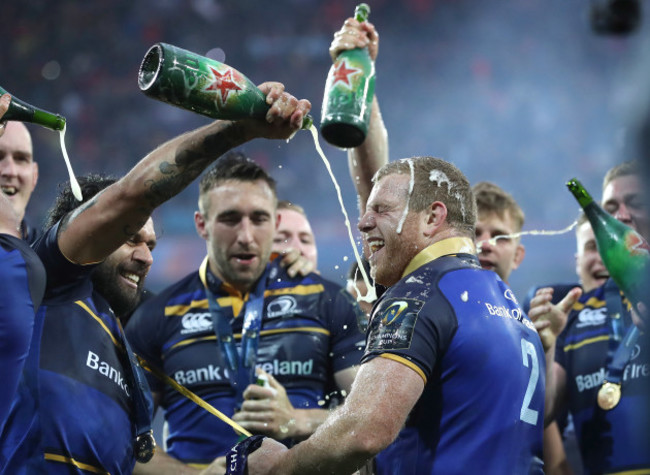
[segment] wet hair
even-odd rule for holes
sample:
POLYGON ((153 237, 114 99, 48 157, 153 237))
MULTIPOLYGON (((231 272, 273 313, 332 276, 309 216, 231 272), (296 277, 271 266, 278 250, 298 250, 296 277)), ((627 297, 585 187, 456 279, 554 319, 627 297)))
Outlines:
POLYGON ((54 203, 48 212, 43 229, 48 229, 59 221, 70 212, 77 208, 82 204, 88 201, 100 192, 117 181, 115 177, 99 174, 88 174, 76 178, 82 191, 83 201, 78 201, 74 196, 69 181, 60 183, 58 187, 59 191, 54 203))
POLYGON ((642 172, 639 161, 632 160, 623 162, 615 166, 608 170, 604 177, 602 187, 603 192, 608 184, 612 181, 622 176, 626 176, 631 175, 641 176, 642 172))
POLYGON ((515 231, 519 232, 523 227, 525 216, 522 209, 511 195, 494 183, 484 181, 474 185, 473 190, 476 201, 479 216, 483 214, 495 214, 501 218, 505 218, 508 214, 515 223, 515 231))
POLYGON ((475 233, 476 214, 476 204, 473 193, 468 180, 460 170, 452 164, 444 160, 428 156, 418 156, 387 163, 379 170, 373 179, 375 183, 385 176, 392 174, 405 174, 410 177, 412 165, 414 174, 413 190, 410 197, 409 204, 410 209, 416 212, 425 211, 435 200, 444 203, 447 208, 447 223, 454 228, 465 233, 473 238, 475 233))
POLYGON ((208 213, 207 206, 209 202, 206 198, 207 193, 213 189, 218 187, 227 181, 255 182, 261 180, 267 183, 277 203, 276 182, 263 168, 251 159, 239 152, 230 152, 221 158, 208 170, 203 175, 199 183, 199 208, 202 213, 208 213))

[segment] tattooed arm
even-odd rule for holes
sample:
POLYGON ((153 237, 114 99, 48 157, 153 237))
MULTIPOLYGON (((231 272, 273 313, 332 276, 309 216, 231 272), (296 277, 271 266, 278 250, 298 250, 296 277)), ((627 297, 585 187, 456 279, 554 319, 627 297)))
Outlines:
POLYGON ((267 96, 267 103, 271 106, 265 119, 248 119, 237 121, 216 121, 208 125, 177 137, 160 146, 145 157, 122 178, 71 213, 62 224, 58 237, 59 248, 66 257, 76 263, 85 264, 101 261, 139 231, 151 215, 155 208, 180 192, 196 178, 215 160, 229 150, 254 138, 286 139, 301 127, 303 117, 310 109, 310 103, 305 100, 299 100, 284 91, 283 85, 279 83, 264 83, 259 87, 267 96))

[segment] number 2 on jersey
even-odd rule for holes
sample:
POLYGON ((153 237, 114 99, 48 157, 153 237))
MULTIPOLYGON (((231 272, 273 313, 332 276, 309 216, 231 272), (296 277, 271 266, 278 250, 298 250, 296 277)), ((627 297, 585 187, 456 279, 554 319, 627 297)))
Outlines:
POLYGON ((532 425, 536 425, 538 420, 538 411, 530 408, 529 406, 533 396, 539 377, 539 363, 536 351, 534 345, 530 342, 523 338, 522 337, 521 342, 523 365, 528 368, 529 366, 529 360, 528 355, 530 355, 531 369, 530 375, 520 412, 520 419, 524 422, 532 425))

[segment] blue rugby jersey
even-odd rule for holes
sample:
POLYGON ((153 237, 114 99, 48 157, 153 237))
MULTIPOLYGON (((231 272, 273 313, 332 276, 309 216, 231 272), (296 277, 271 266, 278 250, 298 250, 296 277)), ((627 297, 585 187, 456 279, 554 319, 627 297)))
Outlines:
POLYGON ((2 473, 13 474, 33 473, 66 474, 109 473, 113 475, 131 473, 135 463, 133 448, 134 428, 131 421, 133 389, 127 379, 127 358, 122 345, 121 330, 115 316, 106 301, 94 291, 89 275, 95 265, 81 266, 73 264, 61 254, 56 239, 58 224, 46 232, 34 246, 47 271, 47 287, 43 302, 36 315, 32 341, 22 378, 0 441, 0 465, 2 473))
POLYGON ((474 247, 471 239, 451 238, 434 244, 419 253, 408 266, 401 280, 389 289, 374 306, 367 335, 367 347, 362 362, 378 357, 387 357, 402 363, 418 373, 425 381, 425 388, 395 442, 377 456, 377 469, 380 474, 420 475, 429 473, 460 474, 527 474, 541 461, 544 404, 545 358, 540 339, 532 323, 520 308, 512 292, 494 272, 481 269, 476 257, 470 253, 474 247))
MULTIPOLYGON (((272 374, 285 387, 291 403, 298 408, 318 408, 335 387, 333 374, 359 363, 363 348, 364 336, 356 323, 362 314, 357 304, 343 288, 315 274, 291 279, 275 260, 270 265, 264 296, 262 324, 256 365, 272 374)), ((226 415, 232 416, 235 409, 235 393, 231 386, 213 327, 205 289, 207 266, 206 259, 198 272, 194 272, 146 302, 137 309, 126 328, 127 337, 134 351, 179 383, 197 394, 226 415)), ((168 453, 176 458, 200 467, 208 464, 216 457, 225 454, 239 439, 232 428, 174 390, 149 376, 150 387, 162 395, 161 403, 169 429, 167 444, 168 453)), ((214 276, 217 284, 210 288, 222 308, 235 317, 231 322, 234 337, 240 347, 242 324, 241 309, 248 296, 243 296, 214 276)))
POLYGON ((45 271, 40 260, 27 243, 22 240, 6 234, 0 234, 0 376, 3 386, 0 396, 0 429, 6 420, 12 399, 16 391, 24 363, 27 356, 32 335, 35 313, 42 300, 45 288, 45 271))
MULTIPOLYGON (((608 352, 610 341, 610 325, 604 285, 583 295, 571 310, 566 328, 558 339, 556 346, 556 360, 566 371, 566 400, 572 416, 586 474, 609 473, 650 473, 650 359, 646 335, 641 336, 624 371, 622 381, 622 396, 618 405, 610 411, 602 410, 597 403, 597 394, 607 374, 608 352)), ((622 306, 624 311, 623 320, 627 328, 631 325, 630 304, 625 298, 622 306)))

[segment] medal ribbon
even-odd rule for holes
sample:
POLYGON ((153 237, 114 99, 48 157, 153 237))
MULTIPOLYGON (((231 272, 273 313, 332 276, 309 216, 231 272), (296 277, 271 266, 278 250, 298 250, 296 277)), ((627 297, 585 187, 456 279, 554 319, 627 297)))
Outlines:
POLYGON ((640 334, 638 327, 632 323, 623 336, 624 322, 624 314, 620 291, 612 279, 610 277, 605 284, 605 298, 608 311, 608 315, 610 326, 610 340, 608 356, 607 374, 606 378, 608 382, 620 385, 625 367, 629 362, 636 343, 640 334))
POLYGON ((241 341, 241 355, 237 348, 230 323, 225 311, 218 302, 210 287, 210 283, 215 281, 207 265, 205 286, 209 309, 213 322, 213 326, 220 349, 227 366, 229 380, 236 393, 236 399, 238 407, 243 401, 243 393, 246 387, 254 381, 255 369, 263 309, 264 294, 269 270, 268 265, 258 281, 253 291, 244 305, 244 317, 241 341))
POLYGON ((250 437, 252 434, 224 414, 202 399, 197 395, 168 376, 162 371, 149 363, 138 355, 135 355, 141 367, 153 374, 156 377, 173 388, 185 397, 193 402, 211 414, 215 416, 229 425, 239 434, 250 437))
POLYGON ((151 392, 133 351, 124 335, 121 323, 117 320, 120 330, 119 335, 126 352, 129 364, 125 365, 125 370, 131 383, 134 414, 134 423, 136 436, 134 442, 134 451, 136 460, 141 463, 147 463, 151 458, 155 450, 155 442, 151 425, 153 413, 153 405, 151 400, 146 398, 145 393, 151 392))

